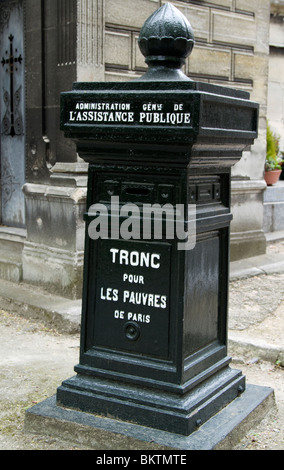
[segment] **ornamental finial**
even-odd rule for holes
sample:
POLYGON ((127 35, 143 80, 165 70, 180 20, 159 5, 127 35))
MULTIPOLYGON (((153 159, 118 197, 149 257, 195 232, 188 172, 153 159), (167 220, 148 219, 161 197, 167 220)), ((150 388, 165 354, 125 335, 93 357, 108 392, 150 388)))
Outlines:
POLYGON ((191 54, 194 44, 194 34, 191 25, 185 16, 175 7, 171 3, 166 3, 150 16, 144 24, 141 30, 138 41, 141 52, 146 57, 146 62, 149 66, 149 71, 141 78, 149 80, 189 80, 180 69, 185 62, 185 59, 191 54))

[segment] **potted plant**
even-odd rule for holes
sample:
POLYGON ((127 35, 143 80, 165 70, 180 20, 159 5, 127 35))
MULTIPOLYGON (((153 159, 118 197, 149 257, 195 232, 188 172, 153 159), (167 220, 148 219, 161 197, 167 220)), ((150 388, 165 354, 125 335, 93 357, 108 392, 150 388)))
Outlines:
POLYGON ((264 178, 268 186, 275 184, 278 180, 282 171, 282 166, 283 161, 279 154, 280 154, 279 149, 279 137, 276 136, 271 129, 267 122, 267 148, 265 165, 264 178))
POLYGON ((282 171, 280 175, 280 180, 284 180, 284 152, 283 150, 280 152, 282 160, 281 167, 282 165, 282 171))

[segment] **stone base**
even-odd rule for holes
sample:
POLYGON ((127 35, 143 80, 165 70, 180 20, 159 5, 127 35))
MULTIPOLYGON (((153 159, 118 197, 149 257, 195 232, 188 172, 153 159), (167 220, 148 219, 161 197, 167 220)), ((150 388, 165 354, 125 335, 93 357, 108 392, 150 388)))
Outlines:
POLYGON ((83 412, 67 409, 57 405, 55 395, 27 410, 25 417, 25 432, 60 438, 70 443, 79 445, 86 448, 97 450, 203 450, 231 450, 247 432, 258 424, 275 405, 274 398, 274 393, 271 388, 252 385, 247 385, 245 392, 202 425, 199 429, 188 436, 167 432, 135 424, 97 416, 83 412))
POLYGON ((236 261, 254 257, 262 255, 266 253, 266 240, 264 232, 262 231, 256 231, 236 233, 232 233, 230 239, 230 261, 236 261))
POLYGON ((223 367, 219 364, 219 369, 213 373, 214 366, 183 385, 191 388, 185 393, 168 391, 159 386, 155 389, 151 381, 145 386, 106 379, 105 377, 94 377, 79 374, 63 382, 57 390, 57 403, 61 406, 126 421, 160 430, 186 435, 190 434, 245 390, 245 378, 239 370, 235 370, 228 367, 223 367))
POLYGON ((30 242, 26 242, 24 247, 22 256, 23 266, 23 278, 24 282, 38 286, 55 295, 63 296, 72 299, 80 299, 82 295, 83 263, 83 251, 77 253, 70 251, 30 242))
POLYGON ((57 163, 53 168, 49 184, 40 184, 26 183, 23 188, 25 196, 27 229, 27 237, 23 251, 23 281, 43 287, 47 290, 58 295, 77 299, 81 297, 82 291, 82 280, 85 228, 83 217, 86 205, 87 165, 80 163, 57 163))
POLYGON ((280 181, 273 186, 267 188, 264 194, 264 230, 266 233, 271 232, 275 232, 284 230, 284 181, 280 181))
POLYGON ((25 229, 10 227, 0 226, 0 279, 4 279, 4 280, 17 283, 21 282, 23 277, 22 260, 22 253, 24 245, 26 238, 26 231, 25 229))
POLYGON ((266 250, 266 241, 263 229, 263 193, 266 188, 266 183, 262 180, 238 179, 232 179, 231 185, 232 191, 232 206, 233 220, 231 226, 230 251, 230 257, 231 261, 252 257, 265 254, 266 250))

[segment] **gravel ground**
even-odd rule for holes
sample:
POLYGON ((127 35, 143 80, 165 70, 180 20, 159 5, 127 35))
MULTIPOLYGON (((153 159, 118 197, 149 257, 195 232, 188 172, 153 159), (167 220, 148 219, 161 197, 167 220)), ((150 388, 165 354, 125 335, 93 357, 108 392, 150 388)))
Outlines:
MULTIPOLYGON (((29 319, 10 314, 0 309, 0 352, 1 360, 0 381, 0 450, 78 450, 77 446, 52 438, 25 434, 23 429, 25 410, 35 404, 54 394, 61 381, 74 375, 73 367, 78 362, 79 348, 79 336, 61 334, 29 319)), ((284 274, 264 275, 232 282, 230 288, 230 329, 246 329, 259 328, 268 320, 274 317, 275 334, 283 334, 283 330, 277 328, 277 313, 284 310, 283 292, 284 274), (273 305, 268 302, 272 291, 273 305)), ((233 358, 233 367, 241 369, 246 376, 248 383, 272 387, 275 393, 277 409, 271 411, 258 427, 250 431, 236 447, 236 450, 284 450, 284 367, 261 360, 248 352, 244 355, 233 358)), ((269 248, 274 251, 284 249, 282 244, 269 248)))
MULTIPOLYGON (((73 375, 73 366, 78 362, 79 336, 61 335, 29 320, 0 311, 0 327, 2 368, 0 374, 0 450, 77 450, 77 447, 56 439, 45 437, 28 435, 23 432, 24 415, 26 409, 54 394, 61 381, 73 375)), ((272 410, 268 417, 255 429, 251 430, 236 448, 236 450, 284 450, 284 368, 258 359, 248 354, 246 357, 239 357, 233 360, 232 366, 242 370, 246 376, 249 383, 268 386, 274 389, 277 406, 277 410, 272 410)))
POLYGON ((74 375, 73 367, 78 362, 79 346, 79 335, 60 335, 55 331, 47 330, 45 326, 30 320, 0 310, 0 355, 1 359, 0 382, 0 450, 65 450, 72 449, 72 446, 54 439, 28 435, 23 432, 25 410, 51 396, 55 393, 61 381, 74 375))
MULTIPOLYGON (((278 273, 280 274, 262 275, 234 281, 230 283, 229 320, 229 328, 233 330, 243 330, 260 323, 270 316, 273 315, 284 299, 284 273, 278 273)), ((272 244, 267 247, 267 254, 284 254, 284 242, 272 244)))
POLYGON ((274 389, 276 405, 276 409, 272 410, 257 427, 249 432, 235 448, 235 450, 284 450, 284 368, 272 364, 252 357, 251 359, 246 358, 242 361, 237 362, 233 360, 233 366, 242 370, 247 379, 248 383, 264 386, 268 386, 274 389))

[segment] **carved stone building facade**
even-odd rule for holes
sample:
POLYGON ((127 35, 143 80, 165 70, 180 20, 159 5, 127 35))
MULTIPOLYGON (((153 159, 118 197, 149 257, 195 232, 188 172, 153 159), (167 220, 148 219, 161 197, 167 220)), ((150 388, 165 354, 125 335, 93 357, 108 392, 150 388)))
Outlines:
MULTIPOLYGON (((271 7, 270 30, 270 47, 269 66, 268 95, 267 116, 271 129, 279 138, 279 148, 280 152, 284 152, 284 0, 271 0, 271 7)), ((271 236, 272 232, 276 232, 276 236, 284 230, 284 169, 280 176, 280 181, 276 184, 267 188, 264 194, 264 231, 271 236)))
MULTIPOLYGON (((1 89, 1 176, 0 277, 14 281, 22 281, 43 286, 51 292, 77 299, 81 294, 84 239, 84 216, 86 198, 87 167, 77 157, 74 146, 64 138, 59 129, 60 119, 60 91, 70 90, 74 81, 125 81, 138 77, 147 69, 138 46, 139 31, 146 19, 166 1, 159 0, 0 0, 0 73, 13 79, 13 89, 7 77, 6 94, 1 89), (19 134, 12 136, 8 121, 13 111, 22 117, 22 126, 14 127, 19 134), (13 75, 7 73, 6 55, 12 43, 14 60, 13 75), (23 208, 13 218, 9 218, 11 204, 23 208), (9 152, 17 142, 18 161, 14 161, 9 152), (18 199, 12 203, 11 193, 18 187, 18 199)), ((221 0, 207 1, 175 0, 170 2, 187 16, 194 30, 196 42, 193 52, 185 66, 185 73, 193 79, 246 90, 251 93, 251 99, 260 103, 259 138, 250 152, 246 152, 241 161, 233 170, 232 189, 232 208, 234 216, 231 237, 231 257, 237 259, 265 252, 265 239, 263 231, 263 192, 266 186, 263 180, 266 140, 267 86, 268 71, 270 2, 266 0, 221 0)))
POLYGON ((271 126, 274 132, 280 136, 280 147, 284 152, 284 1, 272 1, 271 3, 270 39, 269 79, 268 92, 268 117, 271 126))

